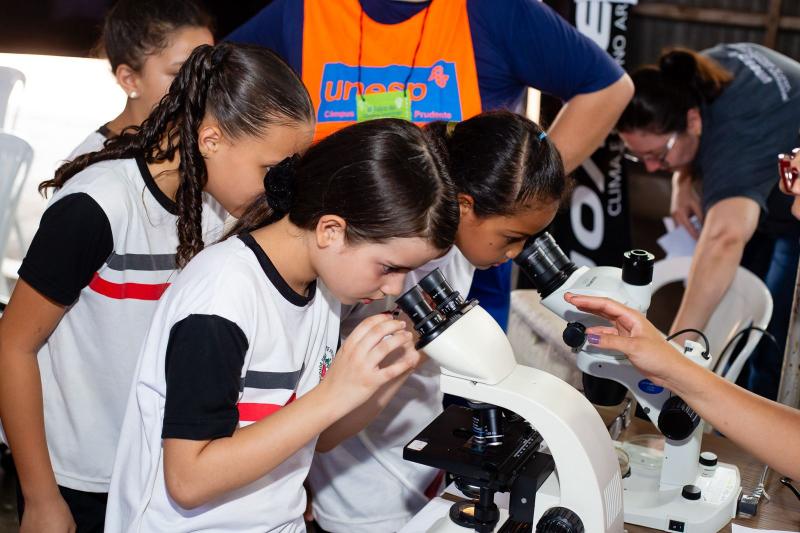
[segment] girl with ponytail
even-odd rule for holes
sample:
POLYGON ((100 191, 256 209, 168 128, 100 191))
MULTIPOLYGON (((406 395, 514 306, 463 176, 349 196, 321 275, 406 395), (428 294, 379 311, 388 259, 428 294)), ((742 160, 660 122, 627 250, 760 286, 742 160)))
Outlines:
MULTIPOLYGON (((616 125, 632 159, 641 162, 649 172, 662 171, 672 172, 672 216, 698 240, 685 292, 670 332, 691 328, 703 329, 728 289, 740 264, 764 280, 772 294, 774 306, 769 329, 781 346, 780 350, 763 341, 753 354, 739 381, 756 393, 775 399, 791 305, 790 295, 800 252, 800 229, 791 214, 791 200, 780 193, 775 175, 775 157, 797 146, 800 127, 800 63, 767 48, 752 43, 723 44, 702 52, 676 48, 663 54, 656 65, 642 67, 632 74, 636 94, 616 125), (702 197, 695 192, 695 182, 702 185, 702 197)), ((676 338, 680 343, 691 335, 676 338)))
MULTIPOLYGON (((545 229, 552 221, 567 189, 562 161, 558 151, 540 127, 525 117, 506 111, 484 113, 459 123, 432 123, 424 129, 448 162, 448 168, 456 189, 459 217, 454 247, 446 254, 416 269, 408 275, 404 289, 408 289, 435 268, 440 268, 454 288, 466 297, 476 269, 485 269, 508 261, 520 253, 527 238, 545 229)), ((402 448, 442 411, 442 396, 439 386, 439 367, 432 363, 424 365, 408 378, 397 394, 371 425, 329 452, 317 454, 309 475, 315 518, 324 530, 336 533, 364 533, 378 531, 398 531, 428 500, 427 489, 436 489, 437 470, 402 459, 402 448)), ((341 332, 347 336, 364 318, 393 308, 392 301, 357 305, 346 310, 341 332)))
POLYGON ((119 115, 90 134, 69 156, 68 161, 83 153, 100 150, 107 139, 116 135, 129 126, 141 124, 167 92, 180 67, 195 47, 205 44, 214 44, 211 16, 194 0, 117 0, 106 15, 103 25, 101 37, 96 47, 96 55, 104 56, 108 59, 114 79, 127 96, 124 109, 119 115))
POLYGON ((290 154, 305 150, 313 134, 313 107, 301 82, 286 64, 264 48, 225 44, 198 47, 184 63, 166 95, 140 127, 129 128, 107 142, 102 150, 82 155, 58 168, 54 178, 40 184, 40 191, 54 193, 19 273, 20 278, 0 323, 0 415, 19 474, 21 531, 82 531, 102 531, 110 475, 126 398, 142 341, 159 298, 189 259, 220 236, 227 213, 238 217, 263 188, 264 172, 290 154))
POLYGON ((339 348, 340 305, 400 295, 408 272, 445 253, 455 240, 459 211, 445 164, 421 130, 405 120, 383 119, 356 124, 326 137, 300 157, 288 158, 267 172, 262 195, 243 214, 224 241, 203 251, 188 264, 162 299, 146 337, 122 429, 121 442, 114 465, 106 531, 304 531, 304 482, 315 449, 329 449, 370 421, 404 382, 420 359, 404 323, 381 313, 362 322, 339 348))

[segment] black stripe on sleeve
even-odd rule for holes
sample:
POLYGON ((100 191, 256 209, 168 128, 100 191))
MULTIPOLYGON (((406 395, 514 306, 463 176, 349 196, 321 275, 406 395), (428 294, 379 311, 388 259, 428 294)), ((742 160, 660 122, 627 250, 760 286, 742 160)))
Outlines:
POLYGON ((82 289, 88 285, 94 275, 113 251, 113 237, 108 217, 98 203, 86 193, 75 193, 64 196, 49 207, 42 216, 41 222, 19 270, 19 276, 39 293, 61 305, 68 306, 76 301, 82 289))
POLYGON ((243 331, 236 323, 216 315, 190 315, 171 328, 167 349, 165 366, 166 376, 166 398, 162 438, 174 438, 192 440, 209 440, 232 435, 238 423, 239 418, 237 403, 240 390, 240 378, 248 343, 243 331))

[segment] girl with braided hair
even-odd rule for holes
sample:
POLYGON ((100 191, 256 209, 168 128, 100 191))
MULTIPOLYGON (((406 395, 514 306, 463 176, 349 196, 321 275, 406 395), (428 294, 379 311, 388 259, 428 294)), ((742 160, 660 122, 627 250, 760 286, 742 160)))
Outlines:
POLYGON ((239 220, 228 239, 201 252, 184 268, 160 303, 146 337, 125 417, 111 484, 106 531, 154 531, 303 532, 304 484, 315 448, 327 450, 368 423, 389 400, 421 360, 404 323, 381 313, 362 322, 339 348, 340 306, 400 295, 406 273, 444 254, 454 242, 459 216, 455 192, 439 153, 419 128, 402 120, 382 119, 355 124, 324 138, 299 159, 289 158, 269 171, 265 179, 265 192, 239 220))
POLYGON ((20 270, 20 278, 0 323, 0 415, 19 474, 21 531, 29 531, 98 531, 102 531, 108 486, 125 404, 141 343, 159 299, 177 271, 207 244, 219 239, 227 213, 238 217, 263 188, 263 176, 269 167, 310 145, 314 126, 312 102, 299 79, 283 61, 264 48, 225 44, 198 47, 182 66, 169 91, 140 127, 132 128, 109 140, 102 150, 82 155, 58 168, 54 178, 39 185, 42 192, 55 191, 20 270))

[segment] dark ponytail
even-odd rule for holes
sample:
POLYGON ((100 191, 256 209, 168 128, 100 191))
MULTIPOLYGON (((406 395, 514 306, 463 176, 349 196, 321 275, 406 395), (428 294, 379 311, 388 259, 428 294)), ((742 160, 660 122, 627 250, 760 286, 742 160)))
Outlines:
POLYGON ((622 132, 641 130, 657 134, 685 131, 687 126, 687 112, 691 109, 710 104, 721 94, 733 78, 730 72, 710 58, 688 49, 674 48, 662 54, 657 65, 643 66, 631 74, 635 87, 635 94, 618 121, 617 129, 622 132))
POLYGON ((227 235, 252 231, 270 224, 288 215, 290 222, 303 229, 313 230, 322 216, 328 214, 341 216, 347 223, 346 236, 349 242, 382 242, 392 238, 420 237, 427 240, 439 249, 445 250, 453 244, 459 221, 459 215, 454 188, 440 154, 419 127, 408 122, 395 119, 378 119, 349 126, 327 137, 314 145, 300 158, 288 158, 270 170, 265 178, 266 193, 251 205, 227 235))
POLYGON ((158 53, 168 46, 171 35, 180 28, 197 27, 213 30, 213 20, 201 5, 193 0, 118 0, 106 15, 102 30, 102 35, 94 50, 94 55, 107 57, 113 72, 124 63, 136 71, 140 71, 147 56, 158 53))
POLYGON ((450 174, 458 192, 470 195, 474 201, 474 212, 479 217, 511 215, 531 200, 546 202, 560 201, 566 191, 565 172, 559 152, 540 127, 530 120, 520 115, 506 111, 495 111, 481 114, 459 123, 433 122, 424 129, 447 156, 450 174))
POLYGON ((215 46, 203 45, 193 51, 172 83, 168 92, 141 126, 128 128, 120 135, 107 141, 103 150, 82 155, 60 167, 53 178, 40 184, 38 190, 44 194, 49 188, 60 189, 70 178, 92 164, 107 160, 132 158, 142 154, 148 163, 171 161, 178 153, 180 183, 175 197, 178 213, 177 227, 179 239, 177 266, 181 267, 204 247, 201 227, 202 209, 202 193, 207 181, 207 171, 197 143, 199 126, 207 112, 213 115, 223 132, 232 139, 262 135, 269 126, 313 122, 313 106, 302 83, 289 67, 273 53, 261 47, 222 43, 215 46))

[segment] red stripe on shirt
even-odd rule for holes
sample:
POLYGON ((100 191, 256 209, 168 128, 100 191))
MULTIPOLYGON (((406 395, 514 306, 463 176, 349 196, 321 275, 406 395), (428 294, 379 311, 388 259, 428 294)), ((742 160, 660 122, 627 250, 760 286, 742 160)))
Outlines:
POLYGON ((102 278, 96 273, 89 284, 89 288, 100 294, 110 298, 119 299, 159 300, 164 291, 169 287, 170 283, 154 284, 128 283, 113 283, 102 278))
POLYGON ((275 404, 245 403, 241 403, 237 404, 240 422, 256 422, 276 412, 296 399, 296 395, 294 392, 287 402, 283 405, 275 404))

